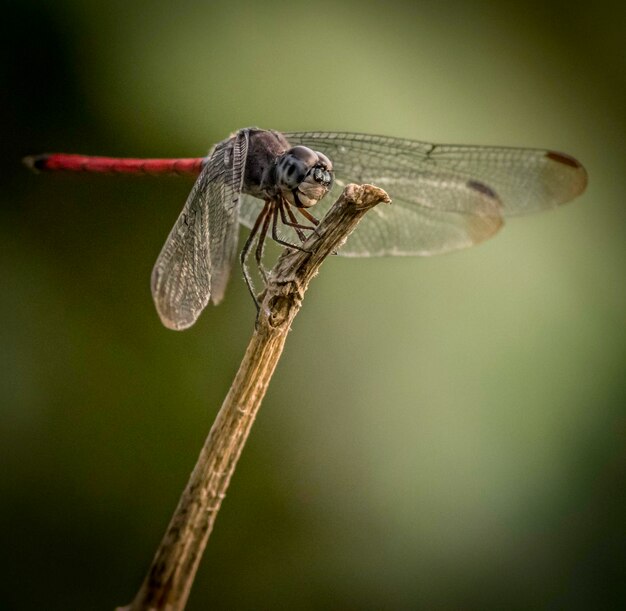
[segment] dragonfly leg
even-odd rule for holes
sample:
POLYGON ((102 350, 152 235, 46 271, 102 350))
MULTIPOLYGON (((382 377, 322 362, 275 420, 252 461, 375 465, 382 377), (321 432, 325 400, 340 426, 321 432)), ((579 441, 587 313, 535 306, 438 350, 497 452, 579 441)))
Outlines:
POLYGON ((264 252, 265 240, 269 227, 271 219, 274 218, 276 213, 275 208, 275 202, 269 202, 269 207, 264 219, 258 238, 257 246, 255 252, 255 258, 259 272, 262 277, 265 284, 268 282, 267 272, 264 267, 262 261, 264 252))
POLYGON ((242 249, 240 256, 240 260, 245 282, 255 304, 257 311, 260 309, 260 305, 256 296, 253 283, 247 263, 247 260, 249 253, 259 229, 267 216, 269 211, 269 202, 266 202, 262 210, 259 214, 242 249))
POLYGON ((317 232, 317 227, 319 224, 321 222, 304 208, 297 208, 301 215, 305 217, 308 220, 315 226, 314 229, 315 233, 319 236, 320 235, 318 231, 317 232))
POLYGON ((310 213, 304 208, 300 208, 300 207, 296 209, 301 213, 299 214, 301 214, 315 226, 319 225, 320 221, 310 213))
POLYGON ((293 244, 279 237, 277 230, 277 225, 278 215, 280 212, 281 222, 290 226, 294 226, 299 238, 303 243, 306 239, 306 237, 298 227, 289 223, 285 223, 284 210, 281 202, 278 202, 278 207, 274 211, 272 226, 272 239, 279 244, 291 248, 303 251, 308 253, 309 251, 295 244, 293 244))
MULTIPOLYGON (((285 206, 284 202, 280 201, 278 208, 280 215, 281 221, 284 225, 293 227, 297 234, 301 242, 303 242, 306 240, 306 236, 302 230, 306 227, 293 222, 288 221, 285 211, 285 206)), ((274 234, 272 238, 276 239, 274 234)), ((293 220, 295 221, 295 217, 293 220)))
MULTIPOLYGON (((277 209, 280 215, 280 219, 283 224, 294 228, 298 235, 298 236, 303 243, 308 237, 299 228, 312 230, 316 228, 288 222, 285 213, 285 207, 291 218, 295 221, 296 219, 290 209, 284 203, 279 201, 277 204, 278 208, 277 209)), ((310 253, 311 251, 297 244, 293 244, 282 238, 278 235, 278 216, 275 212, 274 217, 274 221, 272 224, 272 240, 278 244, 299 250, 303 252, 310 253)))
POLYGON ((293 227, 296 231, 301 241, 305 241, 307 236, 300 230, 314 230, 315 228, 308 225, 299 224, 289 204, 282 199, 279 203, 279 209, 282 223, 287 226, 293 227), (286 212, 289 214, 289 220, 287 219, 286 212))

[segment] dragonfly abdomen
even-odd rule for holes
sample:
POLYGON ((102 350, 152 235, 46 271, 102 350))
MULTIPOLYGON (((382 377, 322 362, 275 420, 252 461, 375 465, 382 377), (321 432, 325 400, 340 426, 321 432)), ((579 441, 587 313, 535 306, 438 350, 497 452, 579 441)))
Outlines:
POLYGON ((30 169, 41 171, 59 171, 105 173, 148 174, 187 174, 198 175, 206 158, 152 159, 118 158, 95 156, 88 156, 76 154, 53 153, 26 157, 22 160, 30 169))

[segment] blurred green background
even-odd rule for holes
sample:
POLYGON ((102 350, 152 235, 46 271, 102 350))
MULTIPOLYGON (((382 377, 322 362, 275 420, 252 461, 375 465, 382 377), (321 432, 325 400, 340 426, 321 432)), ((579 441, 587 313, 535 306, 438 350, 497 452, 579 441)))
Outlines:
POLYGON ((195 609, 625 609, 625 324, 626 68, 624 6, 617 3, 527 2, 315 2, 2 1, 1 50, 1 314, 0 423, 1 609, 110 609, 133 599, 244 351, 253 325, 254 308, 237 274, 221 307, 210 307, 191 330, 178 334, 161 327, 148 290, 151 267, 192 185, 189 179, 29 174, 18 162, 23 154, 51 151, 134 156, 199 156, 232 131, 249 125, 288 130, 320 129, 378 133, 441 142, 545 147, 568 152, 583 161, 591 176, 587 194, 561 210, 513 221, 494 239, 474 249, 430 259, 329 260, 308 293, 228 493, 187 607, 195 609))

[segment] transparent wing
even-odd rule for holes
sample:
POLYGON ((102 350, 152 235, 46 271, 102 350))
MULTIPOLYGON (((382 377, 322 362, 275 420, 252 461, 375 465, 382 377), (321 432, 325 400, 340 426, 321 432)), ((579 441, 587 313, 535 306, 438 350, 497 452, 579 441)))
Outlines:
POLYGON ((237 247, 239 198, 245 169, 248 135, 246 130, 242 130, 233 137, 220 143, 213 149, 160 253, 152 272, 152 293, 158 313, 164 325, 173 329, 185 329, 193 324, 210 299, 217 304, 223 296, 237 247))
MULTIPOLYGON (((465 247, 489 237, 501 224, 500 215, 512 216, 555 207, 572 199, 584 191, 587 180, 585 169, 574 159, 564 154, 544 150, 495 147, 437 145, 410 140, 360 134, 319 132, 285 133, 292 145, 301 144, 322 152, 332 160, 337 182, 332 192, 312 210, 321 218, 345 184, 351 182, 376 184, 388 192, 394 203, 388 208, 376 209, 365 217, 339 254, 350 256, 403 255, 429 255, 465 247), (490 194, 496 194, 502 205, 496 207, 490 194)), ((251 203, 247 201, 241 221, 249 224, 248 213, 251 203)))
POLYGON ((217 156, 223 159, 206 178, 206 198, 209 203, 209 214, 211 269, 211 300, 216 306, 223 298, 237 250, 239 217, 239 203, 244 176, 249 141, 247 130, 241 130, 227 142, 223 151, 216 147, 217 156))

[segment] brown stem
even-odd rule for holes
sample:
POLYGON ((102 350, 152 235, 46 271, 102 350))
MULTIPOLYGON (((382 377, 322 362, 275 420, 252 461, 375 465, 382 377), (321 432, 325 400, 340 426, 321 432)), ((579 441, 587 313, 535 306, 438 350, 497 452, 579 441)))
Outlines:
POLYGON ((214 423, 146 577, 133 602, 119 611, 157 610, 179 611, 184 608, 201 558, 232 475, 281 353, 292 322, 301 306, 304 293, 326 257, 339 249, 364 214, 380 202, 390 203, 390 199, 384 191, 370 185, 348 185, 318 227, 303 245, 307 252, 286 248, 269 275, 268 285, 260 297, 260 308, 255 329, 239 369, 214 423))

